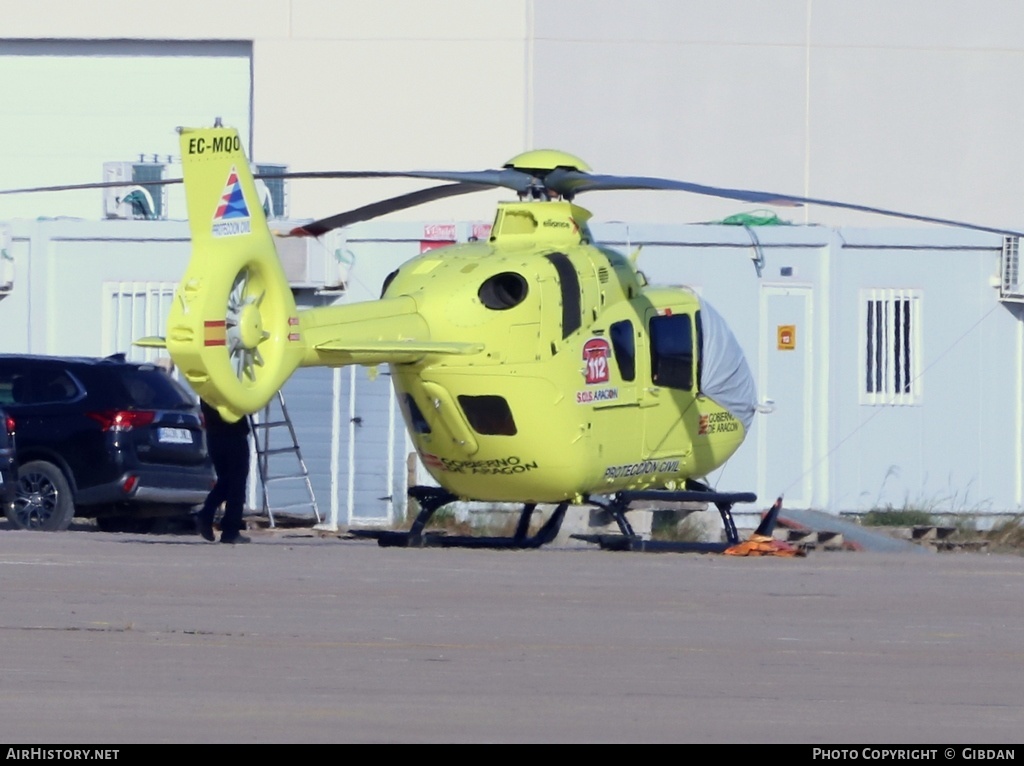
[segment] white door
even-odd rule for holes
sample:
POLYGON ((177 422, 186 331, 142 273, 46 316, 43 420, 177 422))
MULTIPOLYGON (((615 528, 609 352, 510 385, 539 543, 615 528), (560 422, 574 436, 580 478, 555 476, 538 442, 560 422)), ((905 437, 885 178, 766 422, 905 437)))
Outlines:
POLYGON ((786 286, 764 285, 761 290, 760 307, 760 364, 759 389, 763 413, 758 420, 758 497, 769 503, 783 493, 786 507, 805 508, 810 506, 812 495, 812 390, 812 289, 808 286, 786 286))
MULTIPOLYGON (((0 75, 5 103, 0 111, 0 160, 4 189, 104 181, 104 162, 154 162, 166 165, 165 178, 180 177, 180 160, 176 127, 212 125, 216 118, 239 130, 248 148, 251 118, 251 43, 239 41, 0 40, 0 75)), ((100 219, 104 213, 102 192, 96 189, 55 194, 16 195, 0 198, 0 220, 46 216, 100 219)), ((185 219, 184 195, 179 186, 171 186, 168 195, 168 218, 185 219)))

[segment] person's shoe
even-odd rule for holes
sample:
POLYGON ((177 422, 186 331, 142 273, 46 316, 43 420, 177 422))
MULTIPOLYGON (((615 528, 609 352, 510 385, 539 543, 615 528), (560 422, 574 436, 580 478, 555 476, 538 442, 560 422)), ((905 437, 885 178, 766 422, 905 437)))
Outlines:
POLYGON ((205 519, 203 516, 199 515, 196 518, 196 526, 198 534, 205 540, 213 543, 216 539, 213 528, 213 524, 212 520, 205 519))
POLYGON ((221 534, 220 543, 231 544, 246 544, 251 542, 250 538, 239 533, 236 533, 232 535, 221 534))

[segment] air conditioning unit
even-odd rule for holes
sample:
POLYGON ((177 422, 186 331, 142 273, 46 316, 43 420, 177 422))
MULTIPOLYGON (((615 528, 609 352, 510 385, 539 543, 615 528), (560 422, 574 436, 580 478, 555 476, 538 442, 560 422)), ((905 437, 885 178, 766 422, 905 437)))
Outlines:
POLYGON ((276 237, 275 242, 279 259, 289 283, 293 288, 334 291, 343 291, 346 287, 350 268, 354 259, 346 247, 347 242, 343 230, 333 230, 319 237, 276 237))
POLYGON ((1024 273, 1021 266, 1019 240, 1018 236, 1005 236, 1000 262, 1000 280, 999 284, 1000 300, 1010 302, 1024 302, 1024 273))
POLYGON ((165 165, 160 162, 105 162, 103 166, 103 182, 123 182, 124 186, 104 187, 104 216, 109 219, 162 219, 167 218, 166 186, 152 184, 164 179, 165 165))

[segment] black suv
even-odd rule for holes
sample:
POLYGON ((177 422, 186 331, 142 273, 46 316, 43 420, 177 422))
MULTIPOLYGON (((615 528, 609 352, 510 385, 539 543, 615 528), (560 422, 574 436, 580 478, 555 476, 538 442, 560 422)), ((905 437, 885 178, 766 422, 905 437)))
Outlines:
POLYGON ((192 506, 203 501, 216 478, 207 453, 205 434, 198 405, 186 390, 159 366, 126 362, 122 354, 102 359, 0 354, 0 406, 6 413, 10 430, 17 431, 18 495, 7 517, 17 527, 50 530, 66 530, 75 515, 95 517, 102 529, 145 528, 146 521, 157 517, 188 514, 192 506))

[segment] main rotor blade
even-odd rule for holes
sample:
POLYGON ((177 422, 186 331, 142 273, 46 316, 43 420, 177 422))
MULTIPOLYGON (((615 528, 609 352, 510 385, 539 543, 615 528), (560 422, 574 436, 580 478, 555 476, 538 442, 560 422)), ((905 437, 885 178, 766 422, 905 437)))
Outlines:
POLYGON ((538 182, 532 175, 513 169, 507 168, 481 171, 321 171, 289 172, 268 177, 296 179, 344 179, 367 178, 415 178, 484 186, 509 188, 523 194, 538 182))
POLYGON ((545 184, 549 189, 569 198, 581 192, 605 190, 672 190, 741 201, 776 206, 797 206, 809 204, 881 215, 885 216, 1005 235, 1024 236, 1024 231, 987 226, 956 220, 899 211, 871 206, 817 198, 760 191, 717 187, 682 181, 650 177, 591 174, 573 170, 559 168, 552 171, 545 179, 545 184))
MULTIPOLYGON (((444 181, 462 184, 474 184, 481 187, 502 187, 511 189, 522 194, 539 182, 532 175, 514 169, 503 169, 476 171, 307 171, 276 173, 256 173, 253 177, 257 179, 350 179, 373 178, 413 178, 444 181)), ((157 186, 180 184, 184 180, 180 178, 140 181, 114 181, 17 188, 0 190, 0 195, 5 195, 125 187, 134 185, 157 186)))
MULTIPOLYGON (((258 174, 254 178, 325 179, 393 178, 412 178, 448 181, 452 184, 385 200, 302 227, 308 235, 312 233, 309 227, 318 224, 325 226, 320 232, 433 200, 493 187, 503 187, 524 194, 540 185, 570 200, 581 192, 607 190, 657 190, 678 191, 773 206, 815 205, 1004 235, 1024 236, 1024 231, 988 226, 962 221, 834 200, 753 190, 736 189, 654 177, 593 174, 562 167, 551 170, 542 179, 513 168, 477 171, 319 171, 258 174)), ((181 178, 140 182, 117 181, 45 186, 0 190, 0 195, 137 186, 161 186, 183 183, 181 178)))
POLYGON ((138 181, 128 180, 124 181, 94 182, 75 184, 30 187, 0 190, 0 195, 25 194, 29 193, 52 192, 138 186, 161 186, 179 184, 184 180, 180 178, 138 181))
POLYGON ((367 220, 393 212, 444 198, 491 189, 493 186, 482 184, 448 184, 421 190, 380 201, 355 209, 312 222, 303 226, 292 229, 287 235, 294 237, 319 236, 329 231, 358 222, 367 220))

